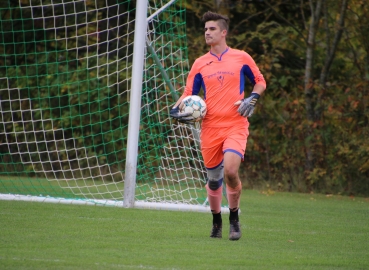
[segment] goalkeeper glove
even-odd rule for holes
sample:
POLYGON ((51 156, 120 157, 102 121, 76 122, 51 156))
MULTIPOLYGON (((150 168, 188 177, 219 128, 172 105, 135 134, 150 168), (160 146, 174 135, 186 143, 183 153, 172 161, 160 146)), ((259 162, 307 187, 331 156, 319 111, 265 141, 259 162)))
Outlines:
POLYGON ((251 93, 251 95, 247 98, 241 100, 235 103, 236 107, 237 106, 239 105, 238 112, 241 116, 246 117, 251 117, 253 113, 256 103, 260 96, 259 94, 255 93, 251 93))
POLYGON ((187 124, 191 123, 194 119, 191 115, 191 113, 181 113, 178 106, 173 108, 170 111, 170 116, 175 119, 179 122, 187 124))

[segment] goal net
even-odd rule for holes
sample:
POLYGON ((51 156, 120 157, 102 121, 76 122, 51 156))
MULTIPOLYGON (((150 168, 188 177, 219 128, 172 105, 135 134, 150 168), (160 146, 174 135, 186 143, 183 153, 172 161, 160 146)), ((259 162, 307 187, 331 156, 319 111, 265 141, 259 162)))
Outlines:
MULTIPOLYGON (((136 1, 110 0, 19 0, 15 1, 1 1, 0 12, 0 185, 1 199, 7 199, 122 206, 124 199, 125 173, 129 112, 130 106, 138 106, 130 102, 132 69, 135 22, 136 1)), ((140 113, 140 123, 135 190, 135 207, 149 208, 208 211, 205 187, 205 173, 198 140, 199 126, 189 126, 178 124, 168 117, 170 108, 183 90, 188 69, 185 10, 181 1, 156 1, 149 1, 148 8, 142 91, 140 113)))

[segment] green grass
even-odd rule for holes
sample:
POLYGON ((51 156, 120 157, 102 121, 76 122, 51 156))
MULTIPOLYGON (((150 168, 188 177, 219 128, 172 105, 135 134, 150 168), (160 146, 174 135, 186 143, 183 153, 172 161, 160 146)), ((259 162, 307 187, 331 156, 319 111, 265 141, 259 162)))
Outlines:
MULTIPOLYGON (((105 200, 121 201, 123 197, 124 185, 124 181, 105 181, 101 179, 93 179, 63 180, 54 180, 38 177, 22 177, 0 176, 0 193, 5 194, 19 194, 45 197, 50 196, 56 198, 82 199, 105 200)), ((181 196, 186 200, 196 201, 200 204, 204 203, 206 199, 206 190, 200 186, 195 185, 199 183, 181 182, 176 184, 170 183, 163 183, 160 181, 155 183, 153 182, 148 183, 138 182, 136 186, 136 199, 141 200, 146 200, 146 195, 151 196, 159 197, 166 201, 176 200, 177 196, 181 196)))
POLYGON ((238 241, 228 241, 228 216, 224 214, 223 239, 210 239, 211 214, 102 207, 7 201, 0 201, 0 269, 7 269, 369 269, 369 199, 351 197, 279 193, 267 196, 255 191, 243 191, 241 207, 242 211, 240 218, 244 236, 238 241))

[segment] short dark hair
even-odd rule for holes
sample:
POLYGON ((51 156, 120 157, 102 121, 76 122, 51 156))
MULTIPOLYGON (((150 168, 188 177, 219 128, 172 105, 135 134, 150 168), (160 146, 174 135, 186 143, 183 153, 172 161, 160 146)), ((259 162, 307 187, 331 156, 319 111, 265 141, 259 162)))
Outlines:
POLYGON ((202 22, 205 23, 209 21, 215 21, 219 22, 219 27, 220 25, 221 30, 225 30, 224 29, 228 31, 229 27, 229 23, 230 21, 228 17, 227 16, 216 13, 209 11, 205 12, 202 17, 202 22))

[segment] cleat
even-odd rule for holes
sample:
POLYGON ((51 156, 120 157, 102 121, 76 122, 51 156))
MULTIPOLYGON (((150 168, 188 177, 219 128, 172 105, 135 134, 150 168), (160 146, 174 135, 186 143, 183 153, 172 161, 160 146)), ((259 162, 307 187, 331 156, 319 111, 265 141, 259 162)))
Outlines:
POLYGON ((212 227, 212 230, 210 236, 212 238, 222 238, 222 224, 220 223, 221 224, 214 223, 212 227))
POLYGON ((241 232, 240 225, 239 221, 235 220, 231 221, 230 222, 230 227, 229 240, 238 240, 240 239, 242 234, 241 232))

